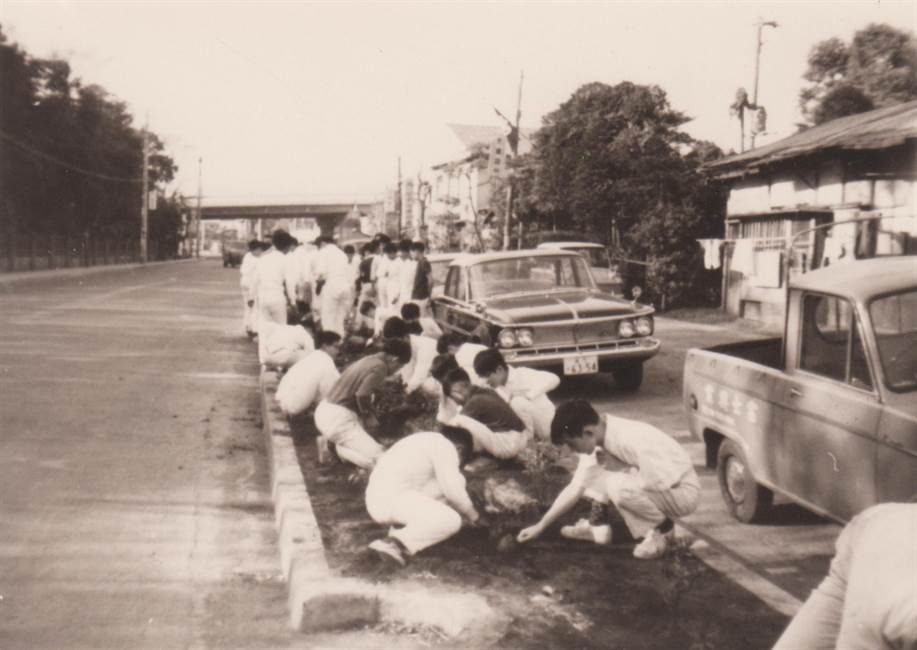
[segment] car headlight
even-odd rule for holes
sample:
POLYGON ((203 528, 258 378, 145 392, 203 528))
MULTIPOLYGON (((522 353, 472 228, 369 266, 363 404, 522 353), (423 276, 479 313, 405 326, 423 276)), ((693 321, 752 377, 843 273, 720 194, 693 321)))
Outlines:
POLYGON ((625 320, 621 321, 618 327, 618 332, 619 336, 626 338, 632 337, 635 335, 635 331, 633 321, 625 320))
POLYGON ((498 343, 501 348, 513 348, 517 343, 516 335, 512 329, 502 329, 498 336, 498 343))
POLYGON ((526 347, 532 346, 534 342, 534 335, 533 330, 527 328, 523 328, 516 331, 516 339, 519 346, 526 347))
POLYGON ((636 331, 638 335, 643 336, 650 336, 653 332, 653 321, 651 317, 639 317, 636 322, 636 331))

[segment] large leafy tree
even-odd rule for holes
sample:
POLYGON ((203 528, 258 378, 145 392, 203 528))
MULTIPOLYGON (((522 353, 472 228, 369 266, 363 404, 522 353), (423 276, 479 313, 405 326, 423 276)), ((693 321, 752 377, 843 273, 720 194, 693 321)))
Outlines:
POLYGON ((613 86, 594 82, 581 87, 564 104, 544 118, 543 127, 535 134, 533 152, 516 160, 512 167, 518 195, 516 214, 524 223, 583 232, 608 244, 618 244, 618 256, 647 262, 651 266, 634 265, 626 267, 632 283, 639 281, 657 303, 672 306, 715 300, 718 281, 714 274, 704 273, 697 238, 722 234, 725 208, 725 190, 699 173, 700 165, 723 154, 712 144, 695 142, 679 128, 690 119, 671 107, 662 88, 624 82, 613 86))
MULTIPOLYGON (((3 189, 0 215, 7 231, 31 232, 87 237, 103 235, 134 236, 139 232, 139 218, 143 138, 125 104, 110 96, 104 88, 72 79, 70 65, 61 59, 34 59, 6 39, 0 30, 0 181, 3 189)), ((163 186, 172 180, 177 168, 154 133, 149 136, 151 187, 163 186)), ((157 228, 157 236, 175 239, 164 228, 157 228)), ((165 219, 162 223, 173 223, 175 219, 165 219)))
POLYGON ((917 43, 913 35, 884 24, 871 24, 855 33, 849 45, 837 38, 831 38, 817 43, 811 50, 804 79, 809 82, 800 92, 800 104, 805 117, 814 125, 840 117, 917 98, 917 43))

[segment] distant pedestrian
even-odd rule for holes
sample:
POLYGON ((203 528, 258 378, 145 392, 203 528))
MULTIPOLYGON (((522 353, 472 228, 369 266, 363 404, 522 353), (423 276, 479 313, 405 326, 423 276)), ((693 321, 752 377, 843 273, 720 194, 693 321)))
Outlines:
POLYGON ((340 352, 341 337, 334 332, 322 331, 315 336, 315 350, 305 356, 290 368, 280 381, 275 397, 285 416, 298 416, 327 396, 340 375, 334 362, 340 352))
MULTIPOLYGON (((613 503, 622 516, 632 536, 640 541, 632 552, 637 559, 653 559, 662 556, 674 539, 674 521, 693 513, 699 503, 700 485, 690 457, 677 441, 651 425, 606 414, 600 416, 590 404, 583 400, 570 400, 559 406, 551 428, 551 439, 554 445, 571 447, 579 456, 579 463, 572 479, 538 523, 521 531, 518 536, 520 543, 534 540, 584 496, 601 505, 613 503), (606 471, 599 463, 597 455, 601 450, 632 467, 630 471, 606 471)), ((560 529, 563 536, 606 544, 611 542, 611 529, 607 522, 582 519, 577 524, 560 529)))
POLYGON ((403 240, 399 245, 399 256, 401 261, 401 265, 399 271, 399 296, 396 309, 400 310, 401 306, 408 303, 412 300, 413 289, 414 289, 417 264, 416 260, 412 256, 412 242, 409 240, 403 240))
POLYGON ((410 360, 411 352, 410 345, 402 340, 389 340, 384 342, 382 352, 361 358, 346 368, 325 399, 320 402, 315 413, 315 422, 320 435, 318 442, 320 461, 327 457, 327 446, 334 443, 338 457, 363 469, 371 468, 384 449, 364 428, 365 423, 375 421, 372 403, 373 394, 388 376, 396 372, 410 360))
POLYGON ((368 548, 403 566, 406 562, 405 556, 411 556, 456 534, 461 528, 463 519, 473 525, 479 521, 480 517, 467 492, 465 479, 459 469, 470 457, 472 442, 470 433, 460 428, 444 427, 440 433, 426 432, 411 434, 396 443, 380 457, 369 477, 366 493, 366 508, 373 520, 382 525, 391 526, 387 537, 373 541, 368 548))
POLYGON ((243 298, 243 327, 246 334, 252 339, 257 333, 257 315, 255 309, 256 295, 255 278, 256 280, 258 258, 263 250, 261 243, 256 238, 248 242, 248 250, 243 257, 240 266, 240 286, 243 298))
POLYGON ((429 317, 431 313, 430 301, 433 283, 432 271, 432 267, 426 256, 426 247, 424 243, 417 241, 412 244, 411 249, 411 256, 416 265, 414 280, 411 297, 411 301, 417 304, 423 317, 429 317))
POLYGON ((351 297, 352 275, 346 256, 330 237, 321 236, 316 241, 319 250, 317 262, 317 282, 321 284, 321 326, 323 330, 333 331, 344 337, 345 331, 344 325, 351 297))
POLYGON ((287 300, 285 292, 285 277, 286 273, 285 256, 294 241, 285 230, 275 230, 271 237, 272 246, 259 257, 254 282, 258 308, 259 362, 265 363, 265 343, 269 334, 274 327, 287 324, 287 300))

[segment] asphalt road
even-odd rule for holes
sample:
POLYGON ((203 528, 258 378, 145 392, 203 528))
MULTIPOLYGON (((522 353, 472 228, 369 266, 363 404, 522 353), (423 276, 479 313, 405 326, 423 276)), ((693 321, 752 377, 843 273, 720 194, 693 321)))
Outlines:
POLYGON ((648 422, 673 435, 688 449, 698 470, 703 490, 699 510, 683 522, 701 542, 696 551, 709 564, 751 590, 784 613, 790 615, 825 575, 840 527, 779 498, 771 515, 764 523, 752 525, 739 523, 728 512, 721 498, 715 472, 704 468, 704 445, 690 437, 682 403, 682 371, 687 350, 693 347, 704 347, 765 335, 748 329, 694 324, 660 317, 657 321, 656 335, 663 341, 662 351, 645 365, 644 383, 637 394, 627 394, 616 390, 612 378, 602 375, 585 378, 566 379, 554 397, 558 399, 576 396, 591 400, 598 410, 648 422))
POLYGON ((65 279, 46 278, 15 284, 0 283, 0 648, 286 648, 303 643, 287 625, 286 588, 281 579, 260 427, 254 354, 240 334, 237 274, 212 261, 169 264, 65 279))

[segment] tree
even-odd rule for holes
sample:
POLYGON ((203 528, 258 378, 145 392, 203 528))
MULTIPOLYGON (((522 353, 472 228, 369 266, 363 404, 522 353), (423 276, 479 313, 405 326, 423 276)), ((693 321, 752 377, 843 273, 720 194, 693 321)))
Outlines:
POLYGON ((816 44, 811 50, 804 79, 810 83, 800 91, 800 104, 806 119, 815 124, 839 117, 917 98, 917 42, 911 34, 883 24, 871 24, 855 33, 849 45, 837 38, 831 38, 816 44))

